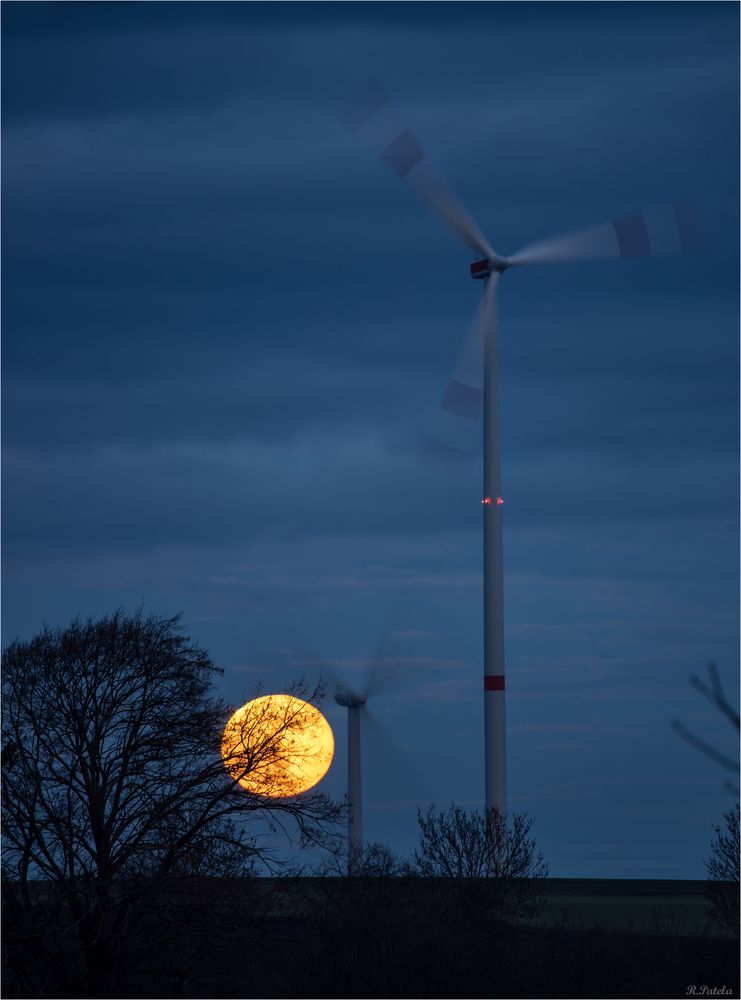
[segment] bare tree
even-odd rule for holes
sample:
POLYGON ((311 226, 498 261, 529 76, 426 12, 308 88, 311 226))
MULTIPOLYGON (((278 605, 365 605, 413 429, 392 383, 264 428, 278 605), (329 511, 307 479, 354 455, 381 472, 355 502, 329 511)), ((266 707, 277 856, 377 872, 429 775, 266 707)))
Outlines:
POLYGON ((713 825, 714 837, 711 842, 710 857, 707 862, 708 879, 710 883, 710 897, 713 902, 716 915, 720 922, 726 926, 739 928, 739 803, 724 814, 724 826, 713 825))
MULTIPOLYGON (((710 859, 706 862, 708 874, 708 894, 713 904, 715 915, 723 925, 739 928, 739 808, 738 804, 724 815, 725 833, 719 825, 713 825, 715 837, 711 844, 710 859)), ((725 718, 738 733, 741 723, 739 712, 731 703, 723 688, 716 665, 710 661, 707 667, 709 684, 696 675, 691 675, 690 682, 725 718)), ((739 774, 739 760, 728 756, 712 744, 693 733, 677 718, 671 720, 671 726, 683 739, 737 779, 739 774)), ((738 796, 739 786, 728 778, 723 785, 734 796, 738 796)))
MULTIPOLYGON (((3 679, 3 745, 13 750, 3 769, 3 872, 18 945, 19 967, 29 969, 23 957, 33 954, 38 975, 22 995, 44 995, 44 990, 60 989, 60 976, 86 995, 105 997, 114 989, 125 941, 131 940, 137 917, 154 911, 174 881, 194 876, 244 877, 272 857, 250 833, 245 817, 262 817, 302 842, 319 842, 336 827, 341 809, 317 793, 277 799, 251 793, 234 781, 234 775, 279 773, 289 753, 296 753, 292 735, 305 723, 288 701, 266 728, 247 718, 240 750, 225 762, 220 751, 221 736, 230 711, 212 690, 220 671, 203 650, 184 635, 178 618, 145 617, 141 610, 129 617, 120 612, 97 620, 75 621, 66 629, 45 629, 31 641, 14 641, 5 652, 3 679)), ((298 684, 292 694, 313 697, 298 684)))
MULTIPOLYGON (((711 662, 707 667, 710 683, 708 684, 696 675, 691 675, 690 682, 692 686, 711 702, 716 709, 723 715, 738 732, 740 727, 739 713, 729 700, 722 686, 718 670, 715 664, 711 662)), ((671 725, 682 738, 725 770, 730 771, 737 779, 739 772, 739 760, 728 756, 720 751, 716 747, 694 734, 679 719, 671 719, 671 725)), ((728 779, 724 785, 732 794, 737 795, 739 790, 738 786, 728 779)))
POLYGON ((410 873, 425 878, 445 879, 449 886, 441 890, 471 910, 480 907, 501 919, 513 919, 533 913, 539 904, 536 882, 548 875, 548 866, 529 833, 534 822, 523 813, 506 817, 497 809, 466 811, 453 804, 448 810, 439 813, 433 802, 424 813, 418 809, 419 843, 412 856, 408 869, 410 873))
POLYGON ((548 868, 541 853, 536 851, 535 841, 528 836, 534 821, 523 814, 514 814, 509 820, 496 809, 466 811, 455 805, 440 814, 433 802, 424 814, 418 809, 420 841, 412 856, 413 869, 420 875, 455 878, 537 878, 547 876, 548 868))
POLYGON ((402 860, 386 844, 378 842, 356 845, 349 852, 345 836, 333 845, 327 845, 320 862, 308 871, 312 878, 353 878, 357 879, 397 877, 405 873, 405 867, 402 860))

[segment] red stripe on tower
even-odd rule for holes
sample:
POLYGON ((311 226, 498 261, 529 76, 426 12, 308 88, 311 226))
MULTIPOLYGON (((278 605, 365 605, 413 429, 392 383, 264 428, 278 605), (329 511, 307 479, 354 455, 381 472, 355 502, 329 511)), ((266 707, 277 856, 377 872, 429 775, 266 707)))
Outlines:
POLYGON ((505 675, 484 675, 484 691, 505 691, 505 675))

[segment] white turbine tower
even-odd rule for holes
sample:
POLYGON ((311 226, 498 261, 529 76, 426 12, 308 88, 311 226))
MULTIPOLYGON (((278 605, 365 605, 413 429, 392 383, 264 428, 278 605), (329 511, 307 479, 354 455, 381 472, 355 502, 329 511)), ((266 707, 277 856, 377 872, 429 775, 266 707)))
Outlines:
POLYGON ((450 431, 455 432, 455 421, 479 421, 483 402, 483 565, 485 806, 507 813, 502 531, 503 500, 501 486, 499 410, 499 383, 497 361, 497 302, 499 281, 509 267, 556 262, 683 253, 696 248, 697 234, 686 206, 674 203, 578 232, 565 234, 530 245, 508 257, 498 256, 475 222, 432 167, 414 134, 396 119, 382 84, 374 80, 342 110, 340 117, 346 127, 366 140, 383 161, 402 179, 426 199, 458 237, 481 257, 470 266, 471 277, 485 281, 484 300, 463 350, 459 364, 443 398, 442 408, 453 421, 445 430, 443 445, 451 446, 450 431))
POLYGON ((340 685, 335 694, 335 701, 341 706, 347 708, 347 730, 348 748, 347 771, 348 823, 348 854, 349 864, 362 853, 363 845, 362 793, 361 739, 361 712, 367 700, 367 694, 355 692, 340 685))

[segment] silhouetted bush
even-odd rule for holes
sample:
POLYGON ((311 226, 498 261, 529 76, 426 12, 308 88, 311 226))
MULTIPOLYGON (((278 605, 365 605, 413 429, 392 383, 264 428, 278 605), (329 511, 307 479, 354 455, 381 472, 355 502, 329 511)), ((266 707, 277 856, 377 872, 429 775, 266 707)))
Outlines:
POLYGON ((433 803, 424 813, 418 809, 419 842, 406 869, 406 873, 418 879, 418 891, 439 914, 459 922, 468 920, 474 913, 477 920, 490 919, 509 921, 532 917, 539 905, 538 881, 548 875, 548 867, 529 832, 534 822, 522 813, 506 817, 496 809, 466 811, 455 805, 440 813, 433 803))
POLYGON ((739 929, 739 803, 730 810, 724 814, 724 826, 715 825, 707 867, 709 883, 709 894, 714 906, 715 915, 721 925, 739 929))

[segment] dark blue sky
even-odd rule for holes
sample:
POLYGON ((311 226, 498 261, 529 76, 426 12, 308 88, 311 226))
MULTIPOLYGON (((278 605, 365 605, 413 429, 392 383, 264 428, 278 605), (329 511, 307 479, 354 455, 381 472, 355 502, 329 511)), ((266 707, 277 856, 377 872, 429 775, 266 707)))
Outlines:
MULTIPOLYGON (((3 4, 4 639, 120 606, 183 614, 185 625, 226 669, 222 694, 237 704, 259 683, 275 690, 324 659, 353 674, 379 644, 397 682, 372 707, 397 749, 370 732, 366 745, 366 834, 406 851, 415 839, 415 801, 483 803, 480 466, 441 468, 421 446, 482 288, 467 276, 471 255, 333 117, 338 99, 370 74, 382 76, 398 107, 499 252, 679 197, 695 198, 705 222, 707 251, 702 257, 601 262, 512 271, 501 283, 501 355, 510 806, 535 816, 538 840, 557 875, 702 877, 711 825, 731 803, 717 768, 679 740, 668 725, 673 715, 730 752, 735 736, 688 685, 688 675, 715 659, 733 696, 738 697, 738 7, 734 4, 304 4, 3 4)), ((345 784, 343 715, 327 702, 339 755, 323 787, 339 797, 345 784)))

